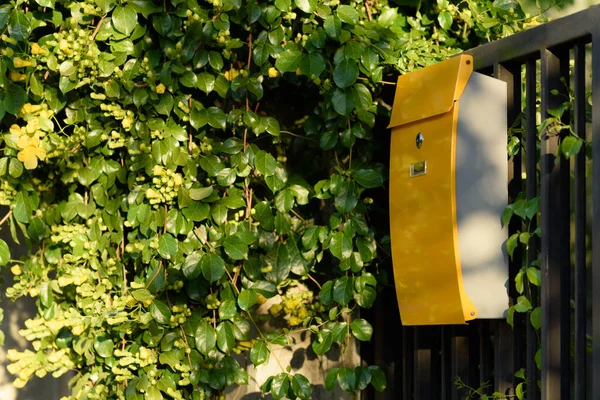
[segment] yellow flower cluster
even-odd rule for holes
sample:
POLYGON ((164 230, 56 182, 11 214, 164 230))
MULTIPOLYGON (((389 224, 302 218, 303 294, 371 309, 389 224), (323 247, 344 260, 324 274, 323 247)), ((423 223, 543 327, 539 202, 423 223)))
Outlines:
POLYGON ((38 165, 38 161, 44 161, 47 156, 46 150, 43 144, 43 139, 45 136, 45 132, 51 132, 54 126, 51 120, 53 113, 46 104, 36 105, 26 103, 19 112, 20 117, 28 123, 24 127, 14 124, 9 128, 8 143, 18 150, 17 158, 24 164, 25 168, 30 170, 35 169, 38 165))

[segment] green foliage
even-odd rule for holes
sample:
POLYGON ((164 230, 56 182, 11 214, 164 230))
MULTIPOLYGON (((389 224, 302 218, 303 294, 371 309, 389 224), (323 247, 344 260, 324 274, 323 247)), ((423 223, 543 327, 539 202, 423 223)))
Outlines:
MULTIPOLYGON (((31 343, 31 350, 7 352, 16 387, 23 387, 32 376, 60 376, 75 369, 70 399, 218 399, 228 385, 248 383, 248 376, 233 355, 247 352, 254 365, 266 363, 275 347, 292 344, 295 330, 310 330, 316 354, 324 354, 336 343, 371 339, 373 328, 365 319, 349 321, 355 309, 372 307, 380 280, 378 242, 388 234, 372 226, 371 217, 377 208, 373 198, 386 179, 385 161, 377 158, 379 130, 389 119, 389 109, 381 98, 383 78, 425 66, 484 41, 502 37, 533 24, 513 1, 441 2, 416 9, 400 9, 384 0, 367 2, 307 0, 276 0, 273 4, 234 0, 169 0, 154 2, 147 0, 14 0, 0 7, 1 54, 0 71, 0 113, 3 155, 0 159, 0 204, 11 207, 5 219, 15 243, 28 243, 30 252, 20 261, 10 260, 8 244, 0 241, 0 265, 10 264, 15 284, 6 290, 8 298, 34 297, 39 312, 19 333, 31 343), (258 308, 268 298, 275 298, 268 314, 286 321, 285 330, 251 336, 250 329, 258 308)), ((386 389, 386 378, 379 367, 348 367, 328 371, 326 385, 355 392, 371 385, 378 391, 386 389)), ((311 397, 311 385, 304 376, 287 370, 267 379, 262 390, 277 399, 311 397)), ((576 143, 564 144, 566 154, 575 151, 576 143)))

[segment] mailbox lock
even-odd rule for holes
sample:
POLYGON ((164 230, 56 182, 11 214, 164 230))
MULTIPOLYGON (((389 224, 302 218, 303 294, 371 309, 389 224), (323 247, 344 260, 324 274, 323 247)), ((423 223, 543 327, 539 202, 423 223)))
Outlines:
POLYGON ((419 132, 416 137, 416 144, 417 148, 421 149, 424 139, 423 134, 420 132, 419 132))

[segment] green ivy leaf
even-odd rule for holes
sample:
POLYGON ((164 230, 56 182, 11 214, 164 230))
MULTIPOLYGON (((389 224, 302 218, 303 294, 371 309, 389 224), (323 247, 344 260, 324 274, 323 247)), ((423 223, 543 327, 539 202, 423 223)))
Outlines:
POLYGON ((452 16, 449 11, 442 11, 438 16, 438 21, 442 29, 447 30, 451 27, 453 20, 452 16))
POLYGON ((238 305, 242 310, 247 311, 258 301, 258 297, 255 291, 251 290, 243 289, 240 293, 238 297, 238 305))
POLYGON ((0 266, 5 266, 9 262, 11 258, 9 246, 7 244, 4 240, 0 239, 0 266))
POLYGON ((344 391, 351 392, 355 390, 356 382, 356 377, 352 368, 341 368, 338 373, 337 377, 337 381, 340 386, 344 391))
POLYGON ((174 259, 178 249, 178 241, 171 234, 167 233, 160 236, 158 243, 159 247, 158 248, 158 252, 161 257, 168 260, 174 259))
POLYGON ((215 254, 205 254, 202 258, 200 268, 201 266, 202 274, 205 279, 212 283, 218 281, 222 277, 225 272, 225 265, 223 259, 219 256, 215 254))
POLYGON ((331 239, 330 246, 330 250, 333 256, 341 260, 349 259, 352 254, 352 239, 343 232, 338 231, 333 234, 331 239))
POLYGON ((305 75, 309 77, 315 76, 319 77, 326 68, 326 63, 324 58, 320 54, 316 53, 310 53, 303 56, 299 64, 300 71, 305 75))
MULTIPOLYGON (((300 62, 302 58, 302 52, 295 50, 285 50, 284 52, 280 53, 278 58, 276 60, 275 65, 278 70, 282 72, 295 72, 298 67, 300 62)), ((301 0, 306 1, 308 0, 301 0)))
POLYGON ((298 397, 303 400, 311 399, 312 387, 309 380, 304 376, 300 374, 295 374, 292 378, 291 386, 294 393, 298 397))
POLYGON ((170 319, 172 315, 171 311, 167 305, 160 301, 154 300, 150 305, 150 313, 156 322, 162 325, 167 325, 170 323, 170 319))
POLYGON ((333 340, 331 331, 323 330, 318 336, 317 340, 312 342, 312 348, 316 355, 320 355, 325 354, 331 347, 333 343, 333 340))
POLYGON ((352 94, 350 90, 346 90, 336 89, 333 93, 332 97, 332 101, 333 107, 338 114, 346 116, 350 114, 354 108, 354 103, 352 94))
POLYGON ((249 353, 250 359, 255 366, 261 365, 269 360, 270 351, 265 341, 259 340, 254 343, 252 348, 249 353))
POLYGON ((194 335, 196 348, 200 353, 207 355, 211 351, 215 349, 216 343, 216 333, 213 327, 206 321, 202 320, 199 324, 196 330, 194 335))
POLYGON ((352 86, 356 82, 359 72, 358 67, 355 60, 349 59, 344 59, 338 64, 336 66, 333 73, 333 79, 337 86, 343 89, 352 86))
POLYGON ((359 340, 364 341, 370 341, 372 335, 373 329, 370 323, 362 318, 357 318, 359 319, 354 319, 350 325, 351 330, 353 335, 359 340))
POLYGON ((511 258, 512 258, 513 254, 515 250, 518 245, 519 233, 514 233, 516 234, 511 235, 507 241, 506 244, 507 251, 511 258))
POLYGON ((387 383, 385 375, 378 366, 369 366, 369 369, 371 373, 371 383, 372 385, 377 391, 382 392, 386 389, 387 385, 387 383))
POLYGON ((304 12, 310 14, 314 11, 317 5, 317 1, 315 0, 294 0, 294 2, 298 8, 302 10, 304 12))
POLYGON ((103 358, 110 358, 113 354, 114 348, 114 344, 112 340, 103 336, 97 336, 94 341, 94 348, 99 356, 103 358))
POLYGON ((273 378, 271 385, 271 394, 275 400, 279 400, 283 398, 287 397, 288 392, 290 385, 288 374, 282 373, 273 378))
POLYGON ((226 354, 229 354, 233 349, 235 345, 235 340, 233 332, 233 326, 231 322, 227 321, 222 321, 217 327, 216 331, 217 341, 217 345, 220 350, 226 354))
POLYGON ((381 173, 375 170, 371 169, 360 169, 353 172, 353 177, 357 183, 366 188, 373 188, 378 187, 383 185, 383 177, 381 173))
POLYGON ((339 368, 331 368, 327 373, 324 386, 327 391, 330 391, 334 389, 337 382, 337 377, 339 370, 339 368))
POLYGON ((124 6, 118 7, 113 11, 112 18, 112 22, 115 29, 120 32, 129 37, 137 25, 138 21, 137 13, 134 8, 130 5, 126 5, 124 6))
POLYGON ((340 5, 337 9, 336 13, 342 22, 354 25, 358 23, 359 17, 357 10, 353 7, 349 5, 340 5))
POLYGON ((236 235, 232 235, 225 238, 223 244, 226 254, 233 260, 242 260, 247 258, 248 252, 248 245, 240 237, 236 235))
POLYGON ((229 300, 224 300, 219 307, 219 318, 223 320, 227 319, 231 319, 236 315, 237 311, 236 304, 234 300, 228 299, 229 300))
POLYGON ((532 267, 528 267, 527 270, 527 277, 529 281, 530 282, 536 286, 540 286, 541 284, 541 272, 538 268, 532 267))
POLYGON ((353 278, 351 277, 343 276, 335 281, 333 288, 333 298, 338 304, 346 306, 352 298, 354 292, 353 285, 353 278))

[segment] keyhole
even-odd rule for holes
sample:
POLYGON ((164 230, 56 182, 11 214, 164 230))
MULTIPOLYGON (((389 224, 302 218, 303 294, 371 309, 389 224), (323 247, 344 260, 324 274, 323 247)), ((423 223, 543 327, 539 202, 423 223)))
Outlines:
POLYGON ((419 132, 416 137, 416 144, 417 148, 421 149, 424 139, 423 134, 419 132))

